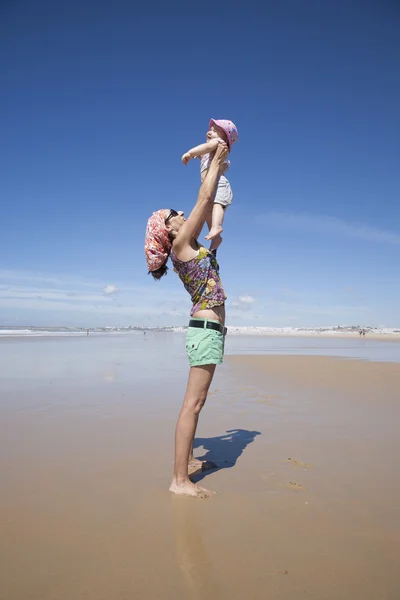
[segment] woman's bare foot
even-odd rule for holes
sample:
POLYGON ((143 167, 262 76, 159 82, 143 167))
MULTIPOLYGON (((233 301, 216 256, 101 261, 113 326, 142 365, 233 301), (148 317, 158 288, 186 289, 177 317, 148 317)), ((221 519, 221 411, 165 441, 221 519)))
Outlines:
POLYGON ((215 238, 221 234, 223 230, 222 226, 214 226, 216 227, 211 227, 211 228, 207 236, 205 236, 205 239, 210 240, 214 239, 215 238))
POLYGON ((199 498, 203 499, 208 498, 215 494, 215 492, 198 486, 194 484, 188 479, 179 485, 174 479, 172 482, 169 489, 172 493, 179 495, 185 495, 199 498))

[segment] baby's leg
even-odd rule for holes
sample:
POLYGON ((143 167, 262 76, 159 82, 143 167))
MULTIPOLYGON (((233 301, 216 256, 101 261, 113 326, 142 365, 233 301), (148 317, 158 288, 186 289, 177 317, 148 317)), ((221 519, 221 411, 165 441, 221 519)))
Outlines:
MULTIPOLYGON (((210 250, 215 253, 217 249, 222 242, 222 238, 221 235, 217 235, 217 236, 212 239, 211 238, 210 250)), ((214 205, 211 206, 207 212, 206 216, 206 220, 209 231, 211 231, 212 227, 212 215, 213 207, 214 205)), ((207 238, 205 239, 208 239, 208 235, 207 238)))
POLYGON ((210 231, 212 227, 212 213, 214 204, 213 204, 208 207, 206 215, 206 221, 209 232, 210 231))
POLYGON ((205 239, 212 240, 211 249, 216 249, 222 241, 221 234, 223 230, 222 225, 223 225, 225 209, 232 203, 232 193, 229 182, 224 176, 221 176, 218 181, 212 211, 211 223, 207 220, 209 227, 209 233, 205 239))
POLYGON ((223 229, 222 224, 223 226, 224 214, 225 208, 220 204, 214 203, 212 211, 211 227, 209 233, 206 237, 207 240, 213 240, 222 233, 223 229))

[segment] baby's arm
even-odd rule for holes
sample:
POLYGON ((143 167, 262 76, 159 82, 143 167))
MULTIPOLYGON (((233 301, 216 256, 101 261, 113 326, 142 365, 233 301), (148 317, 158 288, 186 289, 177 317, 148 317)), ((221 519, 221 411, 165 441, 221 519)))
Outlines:
POLYGON ((182 156, 182 161, 185 165, 193 158, 199 157, 205 154, 213 152, 217 147, 219 143, 219 139, 213 139, 205 143, 199 145, 193 148, 187 152, 182 156))

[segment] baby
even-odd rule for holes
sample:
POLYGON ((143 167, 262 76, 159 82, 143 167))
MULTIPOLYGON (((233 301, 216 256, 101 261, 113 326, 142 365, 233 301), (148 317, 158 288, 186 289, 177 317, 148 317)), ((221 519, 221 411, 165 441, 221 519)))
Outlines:
MULTIPOLYGON (((215 150, 220 142, 224 142, 227 144, 229 151, 238 138, 238 132, 236 127, 233 122, 223 119, 217 120, 211 119, 209 125, 209 129, 206 136, 207 142, 191 149, 182 156, 182 161, 185 165, 193 158, 199 157, 201 160, 200 167, 201 179, 203 182, 214 154, 215 150)), ((209 229, 209 233, 205 238, 209 240, 213 240, 211 249, 215 248, 222 242, 220 235, 223 230, 222 226, 224 218, 224 211, 231 203, 233 197, 229 181, 224 175, 230 166, 230 161, 226 160, 224 164, 224 170, 218 180, 212 212, 207 215, 207 224, 209 229)))

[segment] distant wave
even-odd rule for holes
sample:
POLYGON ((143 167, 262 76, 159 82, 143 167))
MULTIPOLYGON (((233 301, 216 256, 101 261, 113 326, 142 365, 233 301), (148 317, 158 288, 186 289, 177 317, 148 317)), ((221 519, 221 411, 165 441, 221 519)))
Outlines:
MULTIPOLYGON (((0 337, 15 336, 83 336, 88 334, 121 334, 125 333, 137 334, 149 332, 165 332, 182 333, 186 331, 187 327, 183 326, 159 327, 103 327, 93 328, 55 327, 13 326, 0 326, 0 337)), ((295 336, 314 335, 329 335, 358 334, 362 331, 369 335, 400 335, 400 329, 396 328, 387 328, 352 326, 342 326, 313 328, 275 327, 229 326, 228 331, 230 335, 274 335, 278 336, 283 335, 295 336)))

